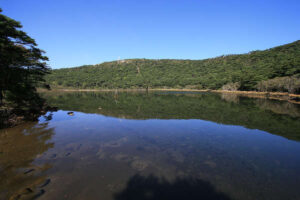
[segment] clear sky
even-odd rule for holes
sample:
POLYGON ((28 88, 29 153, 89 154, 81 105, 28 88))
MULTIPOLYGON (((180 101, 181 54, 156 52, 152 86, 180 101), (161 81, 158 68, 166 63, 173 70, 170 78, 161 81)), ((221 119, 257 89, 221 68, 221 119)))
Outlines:
POLYGON ((35 39, 41 49, 45 50, 50 60, 49 65, 53 68, 70 67, 88 64, 94 64, 118 59, 135 58, 150 58, 159 59, 163 58, 186 59, 200 59, 213 57, 225 54, 245 53, 254 50, 261 50, 295 41, 300 39, 300 0, 171 0, 0 0, 0 5, 4 14, 21 22, 26 32, 35 39))

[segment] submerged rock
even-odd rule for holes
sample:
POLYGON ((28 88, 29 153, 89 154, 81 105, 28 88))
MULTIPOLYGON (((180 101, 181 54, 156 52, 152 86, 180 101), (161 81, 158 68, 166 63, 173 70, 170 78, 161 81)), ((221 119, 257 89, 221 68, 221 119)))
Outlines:
POLYGON ((131 167, 139 171, 143 171, 144 169, 148 167, 148 162, 146 161, 140 160, 136 160, 131 163, 131 167))
POLYGON ((42 188, 48 185, 51 181, 51 179, 47 179, 44 183, 39 186, 39 188, 42 188))
POLYGON ((71 153, 69 152, 64 155, 67 156, 71 155, 71 153))
POLYGON ((41 190, 36 193, 36 195, 31 199, 36 199, 43 195, 45 192, 44 188, 43 190, 42 188, 41 190))
POLYGON ((100 148, 96 154, 96 155, 98 158, 99 159, 104 159, 106 155, 104 151, 103 153, 103 149, 100 148))
POLYGON ((203 163, 209 166, 209 167, 214 168, 217 166, 216 163, 210 160, 208 160, 203 163))
POLYGON ((30 169, 26 171, 25 170, 24 174, 27 174, 32 172, 36 169, 30 169))

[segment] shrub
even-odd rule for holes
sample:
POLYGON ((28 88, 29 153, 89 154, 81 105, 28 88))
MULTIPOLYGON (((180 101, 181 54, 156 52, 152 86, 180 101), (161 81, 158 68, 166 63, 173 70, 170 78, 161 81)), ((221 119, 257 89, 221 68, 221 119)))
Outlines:
POLYGON ((239 82, 234 82, 236 83, 228 83, 222 86, 221 88, 222 90, 235 91, 239 90, 239 89, 241 85, 239 82))
POLYGON ((279 77, 259 82, 257 85, 257 89, 260 91, 267 92, 286 92, 298 94, 300 93, 300 75, 293 75, 295 76, 279 77))

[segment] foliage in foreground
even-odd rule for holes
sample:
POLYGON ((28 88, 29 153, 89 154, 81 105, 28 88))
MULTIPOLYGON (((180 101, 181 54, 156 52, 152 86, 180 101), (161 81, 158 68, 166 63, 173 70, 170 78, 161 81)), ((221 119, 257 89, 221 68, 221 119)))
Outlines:
MULTIPOLYGON (((52 70, 52 74, 46 76, 47 82, 54 87, 89 88, 144 88, 150 87, 155 88, 184 88, 207 89, 219 89, 225 85, 234 87, 224 87, 231 90, 259 90, 258 83, 278 77, 289 77, 300 73, 300 40, 292 43, 262 51, 254 51, 246 54, 222 56, 210 59, 200 60, 183 60, 165 59, 161 60, 141 59, 133 59, 102 63, 102 64, 52 70)), ((299 88, 292 91, 299 92, 299 88)))
POLYGON ((36 91, 36 86, 41 86, 44 81, 43 76, 50 71, 45 62, 49 59, 43 55, 44 52, 38 48, 36 42, 24 32, 19 29, 23 26, 18 22, 2 14, 1 15, 2 10, 0 9, 0 105, 6 104, 10 104, 11 107, 23 109, 23 108, 36 107, 43 104, 43 100, 41 99, 36 91))

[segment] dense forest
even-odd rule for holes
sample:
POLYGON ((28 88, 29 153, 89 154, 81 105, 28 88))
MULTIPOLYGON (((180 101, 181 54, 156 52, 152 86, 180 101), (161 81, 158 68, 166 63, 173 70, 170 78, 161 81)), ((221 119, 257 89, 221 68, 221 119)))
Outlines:
POLYGON ((202 89, 246 90, 273 91, 280 91, 294 93, 300 93, 300 40, 292 43, 262 51, 253 51, 246 54, 222 56, 210 59, 200 60, 185 60, 163 59, 159 60, 147 59, 132 59, 109 62, 96 65, 88 65, 72 68, 67 68, 52 70, 52 74, 46 75, 46 80, 52 87, 89 89, 106 88, 110 89, 121 88, 179 88, 202 89))

